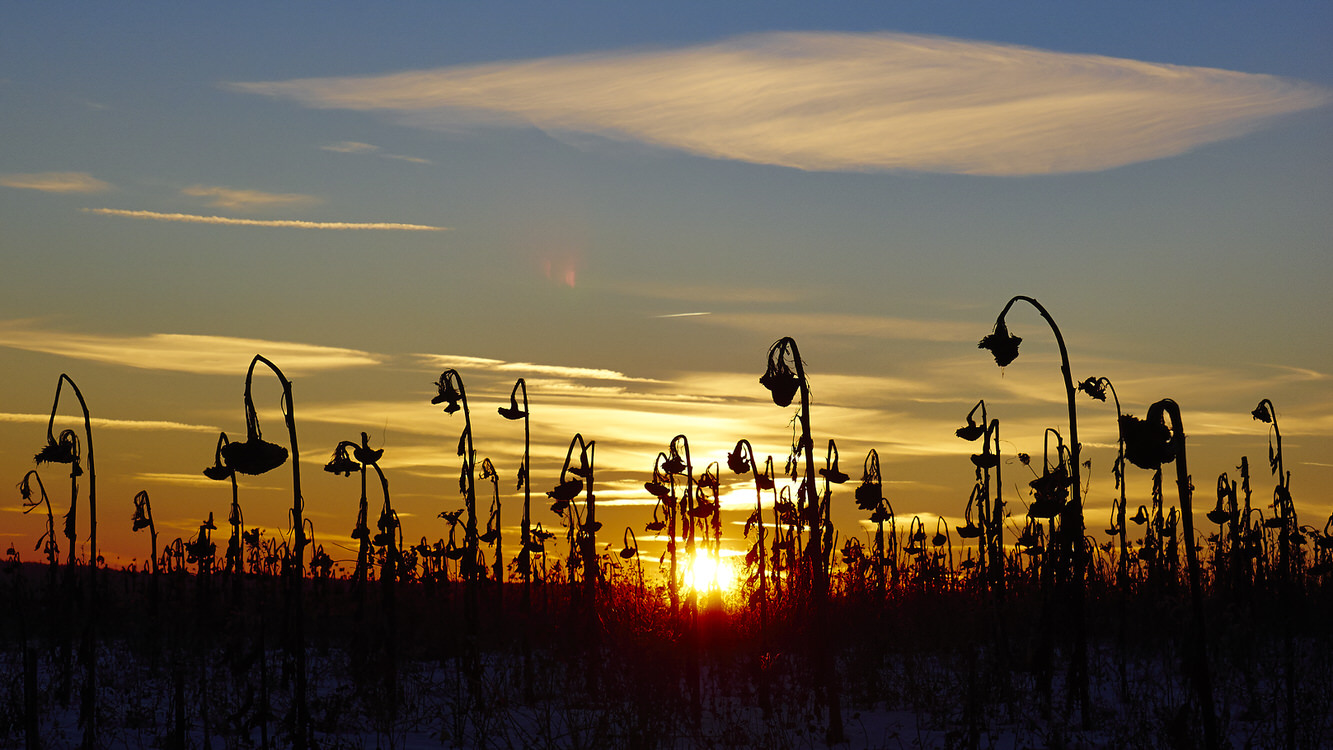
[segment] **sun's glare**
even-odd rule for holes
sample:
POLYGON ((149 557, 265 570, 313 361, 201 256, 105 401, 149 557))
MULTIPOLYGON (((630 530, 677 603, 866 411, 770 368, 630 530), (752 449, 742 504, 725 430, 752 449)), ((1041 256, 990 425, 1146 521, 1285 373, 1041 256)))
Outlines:
POLYGON ((738 587, 738 569, 729 557, 716 557, 712 552, 696 551, 687 565, 685 576, 685 584, 697 592, 719 591, 723 593, 730 593, 738 587))

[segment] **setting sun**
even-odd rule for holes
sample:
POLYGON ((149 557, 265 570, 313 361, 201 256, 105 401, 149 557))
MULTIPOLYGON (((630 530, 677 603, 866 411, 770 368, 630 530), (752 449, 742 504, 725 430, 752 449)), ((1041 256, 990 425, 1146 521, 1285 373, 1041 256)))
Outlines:
POLYGON ((723 593, 730 593, 739 587, 739 570, 728 557, 717 558, 710 552, 696 551, 691 562, 686 564, 685 581, 687 586, 699 592, 707 592, 717 590, 723 593))

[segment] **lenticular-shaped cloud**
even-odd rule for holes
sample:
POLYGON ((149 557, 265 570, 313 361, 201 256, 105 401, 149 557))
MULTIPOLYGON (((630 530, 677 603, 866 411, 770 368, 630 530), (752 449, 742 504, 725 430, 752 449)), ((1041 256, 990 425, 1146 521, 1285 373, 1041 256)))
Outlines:
POLYGON ((493 123, 530 124, 545 130, 584 133, 677 149, 698 155, 815 170, 904 170, 999 175, 1093 171, 1172 155, 1254 130, 1273 117, 1322 105, 1329 95, 1320 87, 1270 76, 1047 51, 1009 45, 902 34, 768 33, 683 49, 583 55, 415 71, 371 77, 326 78, 231 84, 237 90, 291 98, 312 107, 391 111, 415 125, 449 128, 476 121, 481 114, 493 123))

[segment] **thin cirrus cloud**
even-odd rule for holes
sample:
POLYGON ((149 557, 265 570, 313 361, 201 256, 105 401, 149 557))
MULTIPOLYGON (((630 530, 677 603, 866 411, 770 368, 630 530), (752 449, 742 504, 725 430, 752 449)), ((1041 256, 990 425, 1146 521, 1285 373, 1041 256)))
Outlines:
POLYGON ((142 210, 129 210, 102 208, 85 209, 84 212, 100 215, 169 222, 210 224, 215 225, 334 230, 387 230, 410 231, 449 231, 448 227, 399 223, 318 222, 299 220, 257 220, 175 213, 164 213, 142 210))
POLYGON ((451 128, 479 120, 565 133, 584 133, 678 150, 708 157, 823 171, 905 170, 986 175, 1024 175, 1095 171, 1170 156, 1252 131, 1277 117, 1328 103, 1328 92, 1320 87, 1270 76, 1053 51, 906 33, 761 33, 688 48, 581 55, 413 71, 377 76, 232 83, 233 90, 292 99, 311 107, 392 112, 416 127, 451 128))
POLYGON ((760 333, 781 330, 794 337, 842 336, 884 340, 905 340, 939 342, 972 342, 977 339, 976 326, 968 322, 900 318, 865 315, 829 313, 809 314, 785 313, 715 313, 699 319, 707 324, 760 333))
MULTIPOLYGON (((151 420, 127 420, 100 418, 90 418, 91 426, 99 429, 109 429, 135 431, 175 431, 198 432, 218 432, 218 427, 169 421, 151 420)), ((41 424, 50 424, 50 414, 14 413, 0 413, 0 423, 41 424)), ((81 427, 83 423, 81 418, 58 415, 53 423, 57 426, 68 427, 81 427)))
POLYGON ((435 367, 456 368, 467 368, 505 372, 515 372, 526 378, 529 375, 544 376, 567 379, 582 379, 626 382, 659 383, 664 381, 630 376, 615 370, 515 362, 485 358, 455 355, 417 354, 417 357, 435 367))
POLYGON ((298 343, 204 335, 172 334, 153 334, 142 336, 108 336, 33 329, 22 325, 0 324, 0 346, 23 350, 143 369, 183 372, 197 374, 234 374, 244 371, 255 354, 260 354, 279 363, 287 373, 307 373, 380 364, 382 357, 363 351, 298 343))
POLYGON ((21 189, 27 189, 55 193, 94 193, 109 190, 113 186, 84 172, 43 172, 41 173, 15 173, 0 175, 0 186, 21 189))
POLYGON ((320 199, 314 196, 290 193, 286 194, 272 193, 255 190, 236 189, 218 186, 195 185, 182 189, 182 193, 189 196, 207 198, 209 206, 231 209, 246 209, 318 204, 320 199))
POLYGON ((789 303, 810 298, 813 292, 808 285, 788 287, 772 286, 748 286, 705 284, 672 284, 648 283, 626 280, 616 282, 611 288, 612 292, 633 298, 663 300, 674 302, 707 304, 768 303, 778 300, 789 303))
POLYGON ((350 141, 344 141, 338 143, 321 146, 322 150, 338 153, 355 154, 373 154, 382 158, 420 164, 433 164, 430 160, 422 158, 384 152, 378 146, 362 142, 350 141))
POLYGON ((323 150, 339 153, 373 153, 378 151, 379 147, 369 143, 350 141, 345 141, 334 144, 331 144, 319 147, 323 150))

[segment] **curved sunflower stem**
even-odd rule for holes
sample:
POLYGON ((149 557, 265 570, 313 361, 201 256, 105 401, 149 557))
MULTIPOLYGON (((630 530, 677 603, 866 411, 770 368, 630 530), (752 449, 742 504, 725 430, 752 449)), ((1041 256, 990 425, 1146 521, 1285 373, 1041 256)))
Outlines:
POLYGON ((761 381, 770 391, 777 406, 790 404, 792 380, 800 395, 800 408, 797 418, 801 427, 797 453, 803 452, 805 468, 798 495, 798 506, 804 511, 810 530, 805 556, 810 578, 810 599, 813 622, 810 638, 819 687, 825 692, 828 721, 825 739, 830 745, 844 742, 845 738, 836 679, 836 664, 827 628, 828 592, 827 559, 823 551, 824 534, 821 525, 826 514, 820 506, 820 496, 816 488, 810 413, 810 399, 809 386, 796 342, 790 337, 783 337, 771 346, 768 355, 768 367, 761 381))
POLYGON ((1192 503, 1192 484, 1188 469, 1183 423, 1178 405, 1172 399, 1163 399, 1149 407, 1148 420, 1165 424, 1165 416, 1171 419, 1171 438, 1176 466, 1176 481, 1184 533, 1193 626, 1187 649, 1191 655, 1192 672, 1202 716, 1205 746, 1211 750, 1221 746, 1214 708, 1210 672, 1208 664, 1206 631, 1199 568, 1194 542, 1192 503))
POLYGON ((247 370, 244 397, 247 420, 247 436, 252 439, 258 436, 257 416, 252 395, 252 384, 255 367, 261 363, 271 370, 278 379, 282 389, 282 410, 289 437, 292 468, 293 504, 291 517, 294 540, 290 561, 284 567, 288 581, 288 597, 291 607, 294 670, 293 699, 295 710, 296 725, 291 737, 295 750, 303 750, 307 747, 310 724, 307 697, 307 682, 304 631, 304 553, 307 542, 303 517, 303 498, 301 490, 299 451, 294 414, 292 384, 275 364, 261 355, 255 355, 247 370))
POLYGON ((1080 705, 1083 728, 1091 729, 1092 722, 1084 605, 1087 559, 1082 501, 1081 465, 1075 393, 1066 345, 1060 329, 1044 306, 1032 297, 1017 294, 1007 302, 997 318, 994 332, 981 340, 978 347, 990 350, 1000 366, 1004 366, 1017 357, 1020 338, 1009 334, 1005 317, 1015 302, 1024 301, 1036 309, 1052 330, 1059 350, 1068 411, 1071 492, 1069 501, 1060 512, 1060 536, 1050 542, 1059 554, 1048 556, 1070 571, 1067 597, 1074 640, 1073 657, 1069 666, 1071 695, 1080 705))
MULTIPOLYGON (((81 699, 80 720, 83 729, 82 748, 94 748, 98 746, 97 705, 96 697, 97 685, 97 639, 96 624, 98 620, 98 574, 99 560, 97 540, 96 474, 90 416, 86 401, 76 383, 66 373, 59 376, 48 426, 48 445, 56 443, 53 432, 63 384, 68 383, 79 403, 83 417, 88 470, 89 540, 89 572, 87 590, 87 612, 84 636, 85 664, 85 682, 81 699)), ((73 560, 73 521, 74 507, 73 500, 66 530, 71 542, 71 564, 73 560)), ((77 462, 70 473, 75 498, 77 495, 77 462)))
MULTIPOLYGON (((754 474, 756 494, 756 508, 753 518, 756 525, 757 537, 754 549, 756 562, 760 619, 756 673, 758 701, 764 716, 768 716, 771 710, 768 681, 763 665, 768 649, 768 597, 765 564, 766 550, 763 517, 763 478, 756 461, 752 444, 746 439, 740 439, 731 455, 736 457, 736 461, 729 460, 732 469, 739 473, 747 469, 754 474)), ((772 483, 771 474, 767 482, 772 483)), ((771 458, 768 465, 771 470, 771 458)))

